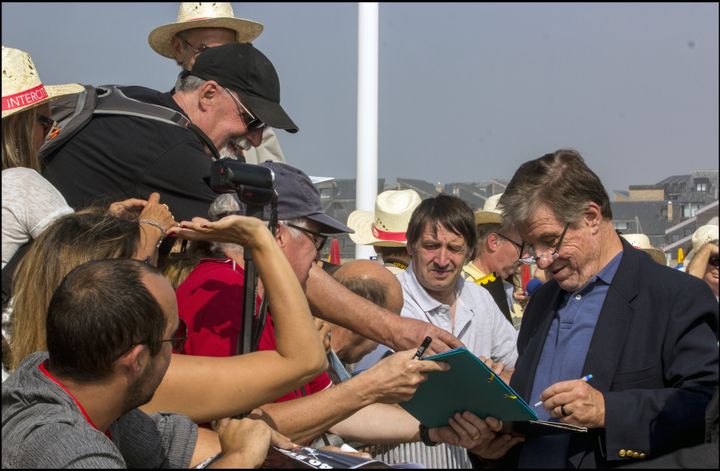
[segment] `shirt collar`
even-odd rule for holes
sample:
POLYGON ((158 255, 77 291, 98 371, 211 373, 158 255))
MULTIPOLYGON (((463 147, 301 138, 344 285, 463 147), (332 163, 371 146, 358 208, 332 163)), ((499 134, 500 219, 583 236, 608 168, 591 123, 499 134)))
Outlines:
POLYGON ((470 262, 463 267, 463 271, 475 280, 475 281, 483 278, 487 275, 472 262, 470 262))

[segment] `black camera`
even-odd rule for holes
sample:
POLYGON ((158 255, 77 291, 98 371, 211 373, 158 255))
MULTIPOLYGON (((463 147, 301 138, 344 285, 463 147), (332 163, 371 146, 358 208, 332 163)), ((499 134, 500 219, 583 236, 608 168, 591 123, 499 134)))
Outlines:
POLYGON ((274 177, 273 171, 269 168, 228 159, 221 159, 213 162, 211 166, 210 185, 213 191, 220 193, 236 192, 240 201, 249 206, 264 206, 272 202, 274 191, 273 187, 274 177))

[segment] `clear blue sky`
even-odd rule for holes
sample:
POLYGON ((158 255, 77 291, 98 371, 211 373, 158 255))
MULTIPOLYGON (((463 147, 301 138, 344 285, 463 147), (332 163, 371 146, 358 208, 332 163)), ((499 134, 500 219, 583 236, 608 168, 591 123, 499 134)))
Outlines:
MULTIPOLYGON (((509 179, 519 164, 562 147, 579 149, 610 191, 634 184, 651 184, 671 175, 718 168, 718 3, 564 4, 381 3, 380 8, 380 86, 379 175, 393 181, 398 176, 439 182, 488 180, 493 177, 509 179)), ((280 74, 283 106, 301 128, 299 134, 278 133, 288 161, 313 175, 354 178, 356 150, 357 3, 232 3, 237 16, 262 22, 266 28, 254 44, 269 57, 280 74)), ((178 3, 2 3, 2 44, 29 51, 45 83, 136 84, 169 91, 179 70, 173 62, 154 53, 147 44, 147 34, 156 26, 176 21, 178 3)))

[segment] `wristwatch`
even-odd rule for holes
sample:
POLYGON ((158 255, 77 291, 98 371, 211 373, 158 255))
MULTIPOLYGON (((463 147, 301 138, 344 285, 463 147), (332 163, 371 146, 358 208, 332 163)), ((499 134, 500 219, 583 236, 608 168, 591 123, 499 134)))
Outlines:
POLYGON ((428 429, 425 425, 421 424, 419 426, 419 435, 422 442, 423 443, 427 446, 431 447, 436 446, 440 443, 436 442, 433 442, 430 438, 428 429))

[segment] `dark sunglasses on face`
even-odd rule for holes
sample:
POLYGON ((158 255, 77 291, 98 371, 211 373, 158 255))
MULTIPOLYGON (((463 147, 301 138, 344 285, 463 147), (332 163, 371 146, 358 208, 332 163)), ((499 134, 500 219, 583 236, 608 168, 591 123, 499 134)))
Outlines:
POLYGON ((51 118, 47 116, 43 115, 38 115, 38 120, 41 125, 43 129, 43 135, 46 136, 54 126, 55 125, 55 121, 51 118))
POLYGON ((715 267, 720 267, 720 257, 716 255, 717 256, 711 256, 708 260, 708 264, 715 267))

